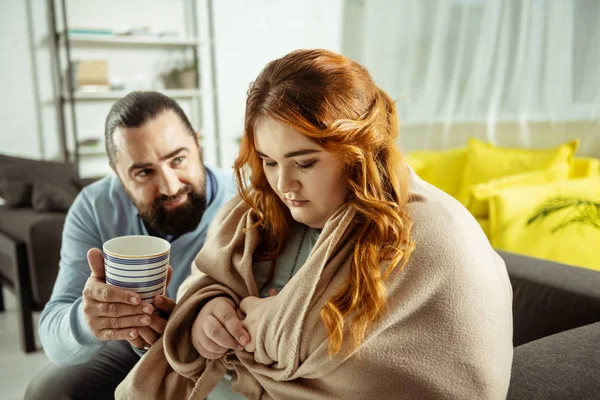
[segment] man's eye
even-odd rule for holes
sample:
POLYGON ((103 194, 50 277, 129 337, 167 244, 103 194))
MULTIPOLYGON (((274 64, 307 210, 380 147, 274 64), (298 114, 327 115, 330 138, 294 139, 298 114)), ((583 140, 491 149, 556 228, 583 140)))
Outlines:
POLYGON ((151 175, 152 171, 151 169, 145 169, 140 171, 135 175, 138 177, 146 177, 150 175, 151 175))
POLYGON ((176 166, 180 164, 184 161, 185 157, 183 156, 181 156, 176 158, 171 162, 176 166))

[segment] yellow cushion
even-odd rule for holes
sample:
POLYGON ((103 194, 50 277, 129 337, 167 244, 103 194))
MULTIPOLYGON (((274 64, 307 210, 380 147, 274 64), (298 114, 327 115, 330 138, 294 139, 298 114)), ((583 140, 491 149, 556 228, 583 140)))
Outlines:
POLYGON ((407 159, 408 164, 412 166, 421 178, 453 196, 457 194, 462 176, 466 158, 466 148, 454 148, 454 149, 431 151, 414 151, 408 154, 407 159))
POLYGON ((571 173, 571 177, 578 178, 589 177, 593 177, 600 176, 600 160, 595 158, 575 157, 573 163, 571 173))
POLYGON ((598 245, 600 241, 600 206, 590 206, 566 207, 558 210, 528 224, 529 220, 539 211, 541 206, 546 205, 549 200, 555 200, 555 206, 558 197, 585 200, 600 203, 600 177, 572 179, 535 186, 510 188, 498 191, 490 198, 490 231, 492 244, 494 248, 588 268, 600 271, 600 258, 598 254, 598 245), (555 230, 563 223, 577 218, 581 221, 588 217, 598 225, 583 223, 572 223, 561 229, 555 230))
POLYGON ((425 163, 420 159, 410 154, 409 154, 405 156, 405 159, 406 163, 410 165, 414 170, 417 175, 421 176, 425 167, 425 163))
POLYGON ((520 173, 506 176, 475 185, 471 186, 469 193, 470 195, 466 205, 469 211, 477 218, 486 218, 489 214, 489 199, 496 191, 511 187, 537 185, 562 180, 568 179, 571 167, 567 161, 550 167, 546 169, 520 173))
POLYGON ((489 143, 474 138, 470 138, 468 142, 466 162, 457 198, 463 204, 467 205, 470 187, 477 184, 501 177, 518 173, 544 169, 553 165, 566 162, 572 163, 573 156, 579 145, 579 141, 575 140, 564 144, 552 149, 524 149, 496 147, 489 143))
POLYGON ((477 221, 481 227, 486 236, 487 236, 488 240, 490 239, 490 223, 488 218, 476 218, 477 221))

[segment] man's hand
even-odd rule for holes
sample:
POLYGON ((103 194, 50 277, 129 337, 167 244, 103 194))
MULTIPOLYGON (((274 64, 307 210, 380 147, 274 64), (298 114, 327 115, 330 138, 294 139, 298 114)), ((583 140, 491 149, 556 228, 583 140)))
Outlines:
POLYGON ((250 296, 243 299, 240 305, 240 309, 246 316, 243 322, 243 326, 250 333, 251 341, 245 346, 245 350, 249 352, 254 352, 256 349, 256 337, 258 329, 258 326, 265 312, 272 303, 275 297, 276 292, 273 292, 273 288, 269 293, 269 297, 263 298, 250 296))
MULTIPOLYGON (((154 313, 154 307, 150 304, 141 302, 141 297, 136 292, 105 284, 104 263, 101 251, 95 248, 88 251, 88 261, 91 271, 91 276, 87 281, 83 291, 83 310, 86 316, 86 320, 95 337, 101 340, 127 340, 134 346, 139 348, 148 347, 156 341, 162 335, 166 323, 166 319, 154 313)), ((164 296, 156 296, 154 300, 158 308, 168 316, 174 307, 174 301, 164 296)), ((172 272, 169 266, 167 285, 172 272)))
MULTIPOLYGON (((129 341, 133 346, 140 348, 148 348, 158 340, 159 340, 163 333, 168 319, 175 306, 175 301, 169 298, 170 297, 156 295, 153 300, 156 308, 158 312, 150 316, 151 320, 150 324, 147 326, 137 328, 140 337, 129 341)), ((169 269, 169 277, 170 279, 171 269, 169 269)))
POLYGON ((235 304, 232 300, 225 297, 218 297, 211 300, 203 306, 194 323, 192 329, 192 342, 194 347, 202 357, 209 359, 217 359, 222 357, 229 349, 240 350, 250 341, 250 337, 247 331, 243 328, 241 318, 236 312, 235 304))

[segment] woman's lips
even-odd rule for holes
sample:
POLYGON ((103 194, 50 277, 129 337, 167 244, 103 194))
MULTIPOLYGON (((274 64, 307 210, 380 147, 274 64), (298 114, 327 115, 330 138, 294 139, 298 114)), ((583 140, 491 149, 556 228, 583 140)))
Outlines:
POLYGON ((306 200, 295 200, 287 199, 286 197, 286 201, 290 206, 297 207, 301 207, 307 204, 309 202, 306 200))

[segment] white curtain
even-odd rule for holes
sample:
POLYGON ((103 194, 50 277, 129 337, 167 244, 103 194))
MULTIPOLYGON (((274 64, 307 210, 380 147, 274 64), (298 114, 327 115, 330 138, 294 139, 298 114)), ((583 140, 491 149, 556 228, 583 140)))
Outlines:
POLYGON ((465 145, 467 136, 477 136, 500 145, 526 147, 546 147, 574 138, 581 139, 580 154, 600 157, 600 0, 364 0, 359 2, 362 11, 359 23, 362 35, 355 58, 367 67, 378 84, 396 100, 401 121, 401 145, 406 149, 455 147, 465 145))

